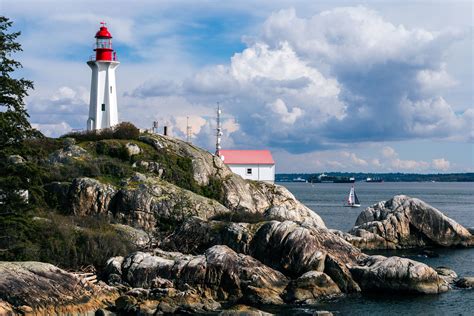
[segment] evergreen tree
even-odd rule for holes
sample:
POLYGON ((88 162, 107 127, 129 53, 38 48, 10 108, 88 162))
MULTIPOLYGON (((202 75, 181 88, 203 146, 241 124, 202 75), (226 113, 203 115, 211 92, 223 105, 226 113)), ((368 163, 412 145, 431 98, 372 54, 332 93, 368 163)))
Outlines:
POLYGON ((0 127, 1 131, 0 140, 0 148, 4 149, 6 146, 19 145, 23 139, 34 135, 35 133, 28 121, 28 115, 25 106, 24 99, 28 94, 28 89, 33 89, 33 85, 32 81, 23 79, 14 79, 11 75, 15 70, 22 67, 21 63, 11 58, 11 54, 22 51, 21 44, 15 41, 21 32, 9 32, 13 22, 4 16, 0 16, 0 107, 0 127))
POLYGON ((0 16, 0 258, 9 260, 24 257, 18 254, 23 253, 27 247, 29 227, 31 222, 28 213, 34 206, 31 198, 25 199, 27 193, 30 197, 38 192, 39 170, 36 164, 16 155, 24 156, 28 149, 23 144, 24 139, 42 135, 33 129, 28 121, 28 114, 25 107, 24 99, 28 94, 28 90, 33 88, 33 82, 23 78, 17 79, 12 76, 13 72, 22 67, 21 63, 12 58, 12 54, 22 50, 21 45, 16 41, 21 32, 11 32, 12 22, 4 16, 0 16))

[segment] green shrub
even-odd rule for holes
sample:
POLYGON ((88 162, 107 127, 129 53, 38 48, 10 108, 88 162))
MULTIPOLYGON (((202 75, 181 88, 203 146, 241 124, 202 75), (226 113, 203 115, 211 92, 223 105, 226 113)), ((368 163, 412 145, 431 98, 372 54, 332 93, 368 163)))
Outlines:
POLYGON ((122 122, 115 126, 114 129, 113 134, 114 138, 118 139, 137 140, 140 134, 139 129, 129 122, 122 122))
POLYGON ((70 137, 75 139, 79 142, 86 141, 98 141, 108 139, 120 139, 137 140, 139 136, 139 129, 131 123, 127 122, 122 122, 115 126, 110 128, 106 128, 98 130, 75 132, 68 133, 60 137, 63 138, 70 137))
POLYGON ((65 164, 59 164, 51 165, 48 170, 44 174, 43 179, 43 183, 48 183, 56 181, 67 182, 79 177, 86 177, 95 178, 106 177, 110 179, 116 179, 116 181, 112 181, 119 183, 122 178, 130 177, 134 172, 132 166, 127 162, 122 161, 116 158, 105 156, 98 157, 84 160, 74 160, 65 164))
POLYGON ((93 217, 84 218, 51 214, 46 214, 44 218, 35 218, 23 215, 5 216, 0 217, 0 227, 4 228, 0 241, 2 248, 0 252, 0 260, 31 260, 51 263, 64 268, 77 269, 83 266, 92 265, 99 269, 103 267, 107 259, 113 256, 124 255, 136 250, 129 240, 121 233, 117 231, 108 223, 106 219, 93 217), (15 241, 9 245, 2 241, 15 241))
POLYGON ((110 140, 103 140, 98 142, 97 141, 95 148, 96 153, 100 155, 106 155, 112 157, 118 158, 124 161, 128 161, 130 157, 126 148, 125 145, 118 141, 110 140))
POLYGON ((200 188, 200 192, 196 192, 204 196, 215 200, 221 203, 225 202, 224 201, 224 197, 223 182, 221 179, 215 177, 211 177, 207 186, 204 186, 200 188))

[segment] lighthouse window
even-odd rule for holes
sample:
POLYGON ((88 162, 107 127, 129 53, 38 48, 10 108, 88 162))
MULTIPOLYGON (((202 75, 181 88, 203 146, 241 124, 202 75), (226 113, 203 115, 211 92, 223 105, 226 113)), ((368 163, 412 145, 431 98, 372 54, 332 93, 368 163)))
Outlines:
POLYGON ((111 48, 111 40, 109 39, 104 39, 98 38, 96 44, 98 49, 99 48, 111 48))
POLYGON ((110 93, 112 93, 112 86, 110 86, 110 93))
POLYGON ((101 109, 103 111, 105 111, 105 104, 100 105, 102 106, 101 109))
POLYGON ((247 175, 251 175, 252 173, 252 168, 247 168, 247 173, 246 171, 247 175))

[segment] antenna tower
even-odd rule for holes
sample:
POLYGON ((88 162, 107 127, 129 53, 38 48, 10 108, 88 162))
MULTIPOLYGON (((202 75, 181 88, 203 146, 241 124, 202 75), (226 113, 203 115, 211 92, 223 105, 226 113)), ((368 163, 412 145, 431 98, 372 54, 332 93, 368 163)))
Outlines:
POLYGON ((217 115, 216 119, 217 123, 216 134, 216 150, 215 154, 216 156, 220 156, 221 144, 221 138, 223 134, 222 131, 221 125, 221 121, 220 114, 221 116, 221 111, 220 106, 218 101, 217 103, 217 109, 216 113, 217 115))
POLYGON ((186 135, 186 141, 189 143, 191 139, 192 135, 192 129, 190 125, 189 124, 189 116, 187 116, 187 120, 186 135))

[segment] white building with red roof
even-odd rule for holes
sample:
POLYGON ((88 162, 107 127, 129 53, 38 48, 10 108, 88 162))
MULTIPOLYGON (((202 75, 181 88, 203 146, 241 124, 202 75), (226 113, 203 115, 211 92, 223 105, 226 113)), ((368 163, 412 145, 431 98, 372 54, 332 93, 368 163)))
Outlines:
POLYGON ((265 181, 273 184, 275 180, 275 163, 269 150, 219 150, 219 155, 226 165, 235 173, 246 179, 261 181, 265 181))

